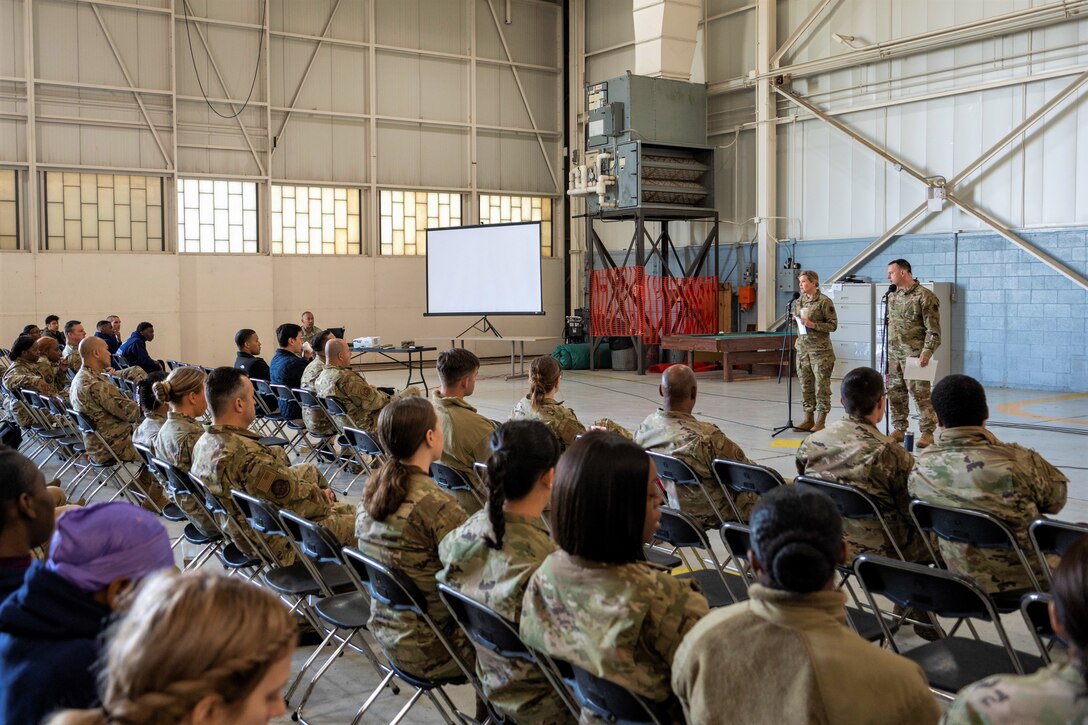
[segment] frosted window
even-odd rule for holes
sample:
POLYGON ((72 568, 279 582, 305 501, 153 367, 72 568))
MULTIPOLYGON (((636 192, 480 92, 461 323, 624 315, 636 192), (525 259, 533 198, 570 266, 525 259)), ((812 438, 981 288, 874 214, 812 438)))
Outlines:
POLYGON ((426 229, 431 228, 454 227, 462 225, 462 207, 460 194, 443 192, 381 190, 379 203, 380 251, 382 255, 403 255, 410 256, 426 254, 426 229))
POLYGON ((546 197, 481 194, 479 201, 479 224, 515 223, 520 222, 541 221, 541 254, 545 257, 553 257, 552 216, 552 200, 546 197))
POLYGON ((273 185, 271 189, 272 254, 294 254, 357 255, 361 253, 361 190, 345 188, 273 185))
MULTIPOLYGON (((164 251, 164 235, 162 201, 163 178, 152 176, 47 172, 45 176, 45 230, 46 250, 164 251)), ((0 229, 0 245, 4 233, 0 229)))
POLYGON ((16 183, 16 171, 11 169, 0 169, 0 250, 15 250, 19 248, 18 233, 18 201, 16 183))
POLYGON ((199 179, 180 179, 178 183, 178 251, 184 253, 228 253, 233 254, 256 253, 258 249, 258 226, 257 191, 255 182, 199 179))

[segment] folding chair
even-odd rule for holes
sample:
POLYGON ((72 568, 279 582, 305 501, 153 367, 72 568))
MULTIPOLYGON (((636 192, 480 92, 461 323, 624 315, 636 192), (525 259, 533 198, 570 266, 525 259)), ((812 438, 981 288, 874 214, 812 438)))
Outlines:
POLYGON ((287 445, 289 440, 283 437, 287 421, 280 412, 278 406, 278 398, 267 381, 255 378, 250 378, 255 390, 255 398, 257 418, 256 422, 266 436, 262 440, 263 445, 287 445), (283 443, 265 443, 270 439, 274 439, 283 443))
POLYGON ((66 433, 67 437, 57 440, 58 444, 62 445, 70 455, 69 459, 59 468, 55 475, 59 479, 63 479, 64 474, 70 469, 75 468, 78 472, 71 481, 64 485, 66 491, 74 489, 82 478, 93 470, 92 466, 88 463, 83 455, 86 449, 82 436, 75 422, 68 414, 65 402, 58 396, 51 396, 39 394, 40 399, 46 403, 58 428, 66 433))
MULTIPOLYGON (((281 413, 281 419, 283 419, 285 428, 292 432, 287 445, 301 455, 301 445, 307 441, 308 430, 304 424, 285 417, 281 413)), ((273 384, 269 386, 279 401, 299 407, 299 403, 291 389, 283 385, 273 384)))
POLYGON ((1052 581, 1053 574, 1047 555, 1063 556, 1066 550, 1075 542, 1088 534, 1088 525, 1066 522, 1045 518, 1039 518, 1029 526, 1029 535, 1048 582, 1052 581))
POLYGON ((713 499, 705 485, 688 465, 674 456, 651 451, 646 451, 655 464, 658 478, 673 486, 673 491, 668 497, 668 505, 676 510, 680 508, 680 503, 676 496, 676 487, 685 486, 694 486, 699 488, 719 520, 719 525, 725 521, 725 517, 713 499))
POLYGON ((350 646, 365 656, 380 676, 384 676, 390 669, 380 663, 363 637, 356 637, 366 626, 371 613, 369 599, 365 592, 352 587, 347 591, 337 592, 344 588, 343 581, 350 581, 343 569, 345 565, 339 543, 329 530, 321 524, 307 520, 290 511, 281 509, 278 515, 294 546, 300 562, 304 565, 320 588, 320 597, 311 607, 318 620, 328 627, 326 636, 300 668, 284 697, 289 701, 304 675, 328 644, 336 638, 340 643, 313 675, 296 707, 294 718, 304 723, 304 707, 318 681, 337 660, 346 647, 350 646), (341 575, 333 579, 328 578, 331 571, 337 571, 341 575))
POLYGON ((738 523, 747 523, 747 519, 742 516, 735 502, 736 494, 749 493, 761 496, 778 486, 785 485, 785 481, 777 471, 768 467, 755 464, 749 464, 723 459, 715 459, 712 463, 712 470, 719 484, 725 492, 738 523))
POLYGON ((448 652, 460 671, 459 675, 436 679, 422 677, 409 673, 398 667, 394 659, 385 653, 390 665, 390 670, 356 713, 351 725, 357 723, 395 675, 416 690, 405 705, 389 724, 394 725, 402 721, 421 696, 427 695, 445 720, 460 722, 466 717, 457 710, 443 688, 450 685, 471 684, 483 700, 484 696, 471 668, 464 662, 428 613, 428 604, 426 598, 414 583, 400 571, 392 568, 352 547, 346 547, 342 550, 348 564, 347 568, 356 586, 368 592, 373 606, 385 606, 397 611, 409 611, 429 627, 448 652))
MULTIPOLYGON (((510 621, 488 606, 440 582, 438 586, 439 596, 478 651, 488 651, 508 659, 518 660, 535 665, 552 687, 574 718, 579 717, 579 709, 572 699, 571 694, 561 681, 553 677, 549 669, 539 661, 531 649, 521 640, 517 624, 510 621)), ((488 704, 488 709, 492 719, 496 723, 505 722, 504 718, 488 704)))
POLYGON ((343 430, 341 446, 349 451, 351 455, 351 460, 357 463, 360 471, 352 478, 344 489, 344 495, 352 487, 358 478, 364 474, 368 476, 373 474, 372 463, 380 464, 384 459, 385 454, 378 442, 368 433, 362 429, 346 426, 343 430))
POLYGON ((950 700, 964 686, 998 673, 1033 671, 1042 665, 1042 659, 1014 651, 993 600, 970 578, 948 571, 873 555, 862 555, 853 562, 857 578, 872 608, 879 614, 878 621, 892 650, 917 663, 927 675, 931 689, 950 700), (906 609, 914 608, 930 615, 940 638, 901 653, 875 598, 878 594, 906 609), (972 619, 990 622, 996 631, 1000 645, 974 638, 954 636, 960 622, 972 619), (959 620, 947 635, 937 620, 937 616, 959 620))
MULTIPOLYGON (((140 456, 148 470, 152 472, 164 488, 171 488, 169 480, 153 464, 154 453, 144 445, 133 442, 134 447, 140 456)), ((161 509, 163 517, 172 522, 188 521, 188 518, 182 510, 174 503, 169 503, 161 509)))
POLYGON ((570 664, 574 680, 574 694, 579 705, 609 722, 636 725, 663 725, 672 721, 668 714, 661 712, 659 705, 611 681, 598 677, 575 665, 570 664))
MULTIPOLYGON (((698 550, 696 558, 700 564, 700 569, 693 569, 688 563, 689 572, 679 575, 676 579, 692 579, 696 581, 712 608, 726 606, 748 598, 747 585, 742 576, 726 572, 715 554, 705 533, 693 517, 681 511, 661 506, 661 518, 655 537, 679 549, 690 548, 698 550)), ((687 564, 687 557, 680 556, 687 564)))
MULTIPOLYGON (((324 455, 329 458, 321 462, 327 463, 325 474, 337 463, 338 457, 334 444, 338 433, 316 433, 306 428, 305 437, 318 441, 318 446, 311 446, 310 453, 305 457, 304 462, 313 459, 321 460, 324 455)), ((328 417, 324 407, 312 392, 301 388, 295 388, 290 391, 301 408, 321 417, 328 417)))
MULTIPOLYGON (((190 495, 201 505, 218 532, 220 545, 213 549, 216 556, 230 574, 240 571, 248 570, 248 577, 251 581, 264 567, 263 559, 249 554, 235 541, 233 532, 219 521, 229 520, 231 516, 224 506, 208 489, 202 480, 190 472, 183 471, 180 467, 168 464, 168 473, 178 492, 190 495)), ((246 537, 246 548, 253 550, 255 546, 250 537, 246 537)), ((195 531, 201 531, 194 526, 195 531)), ((240 533, 245 537, 245 531, 240 533)))
MULTIPOLYGON (((925 534, 932 533, 944 541, 970 545, 980 549, 1004 550, 1014 552, 1025 570, 1029 583, 1029 591, 1038 591, 1042 589, 1028 560, 1011 529, 1003 522, 985 512, 962 508, 947 507, 914 499, 910 505, 910 512, 934 561, 942 562, 925 534)), ((1020 605, 1020 598, 1025 590, 994 593, 990 595, 1000 612, 1005 613, 1016 611, 1020 605)))
POLYGON ((1049 594, 1034 592, 1023 595, 1020 610, 1028 630, 1040 652, 1043 661, 1048 665, 1052 661, 1050 653, 1051 648, 1055 645, 1065 646, 1065 644, 1055 631, 1050 620, 1049 607, 1053 597, 1049 594))
POLYGON ((67 430, 59 426, 47 401, 42 399, 42 394, 36 390, 24 388, 16 391, 16 398, 22 402, 32 421, 30 432, 40 441, 41 445, 30 457, 33 461, 40 452, 47 452, 46 456, 37 466, 42 468, 55 457, 73 453, 72 447, 81 440, 78 431, 67 430))
POLYGON ((459 491, 469 491, 483 508, 486 504, 484 497, 476 489, 465 475, 445 464, 436 461, 430 465, 430 475, 438 486, 452 493, 459 491))
POLYGON ((151 501, 150 497, 137 480, 137 474, 128 468, 127 463, 121 459, 98 431, 90 418, 72 408, 67 408, 67 414, 75 420, 86 445, 93 438, 98 440, 106 450, 110 458, 98 464, 90 457, 90 465, 100 471, 76 498, 85 498, 89 503, 98 492, 112 480, 117 479, 117 491, 108 501, 112 501, 122 496, 135 505, 142 506, 144 499, 151 501))
MULTIPOLYGON (((172 545, 172 549, 182 540, 200 548, 197 554, 185 567, 186 571, 199 567, 223 545, 224 537, 217 532, 209 534, 203 532, 187 519, 183 511, 178 508, 183 518, 187 522, 183 529, 182 534, 172 545)), ((180 489, 171 471, 171 465, 166 462, 151 456, 149 462, 149 468, 154 471, 159 478, 166 481, 165 487, 177 493, 180 489)), ((190 493, 187 489, 182 493, 190 493)))

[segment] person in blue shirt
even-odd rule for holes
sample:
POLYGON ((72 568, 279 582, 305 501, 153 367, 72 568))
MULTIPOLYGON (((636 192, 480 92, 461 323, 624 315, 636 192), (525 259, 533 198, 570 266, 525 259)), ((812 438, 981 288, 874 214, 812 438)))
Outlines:
MULTIPOLYGON (((291 389, 300 388, 303 374, 308 364, 308 359, 312 354, 304 356, 302 328, 298 324, 286 323, 276 327, 276 337, 279 348, 275 353, 270 364, 271 383, 285 386, 291 389)), ((293 420, 301 420, 301 409, 296 402, 279 399, 279 410, 284 417, 293 420)))
POLYGON ((120 341, 113 333, 113 328, 112 323, 108 320, 100 320, 96 325, 96 329, 95 336, 105 341, 111 355, 116 354, 121 345, 120 341))
POLYGON ((154 339, 155 333, 152 323, 144 321, 140 323, 127 340, 120 346, 118 353, 124 357, 128 364, 142 368, 149 373, 163 370, 159 362, 150 357, 147 351, 146 344, 154 339))

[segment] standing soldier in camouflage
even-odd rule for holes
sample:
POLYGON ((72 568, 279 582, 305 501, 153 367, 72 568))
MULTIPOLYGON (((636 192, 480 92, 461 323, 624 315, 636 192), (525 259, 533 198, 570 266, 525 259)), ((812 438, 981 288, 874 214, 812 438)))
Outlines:
POLYGON ((888 396, 894 430, 892 437, 896 442, 903 442, 908 427, 909 403, 908 390, 919 411, 921 435, 916 444, 920 450, 932 444, 934 432, 937 424, 930 398, 930 382, 917 380, 905 381, 903 367, 908 357, 918 357, 920 367, 926 367, 941 341, 939 299, 913 278, 909 262, 904 259, 895 259, 888 266, 888 280, 897 288, 887 299, 888 396))
MULTIPOLYGON (((663 400, 663 407, 646 418, 634 433, 634 442, 644 449, 673 456, 686 463, 701 480, 704 488, 714 502, 712 506, 699 486, 685 485, 677 486, 676 494, 680 509, 693 517, 706 528, 719 528, 724 520, 733 520, 734 516, 725 493, 712 472, 712 460, 719 458, 746 463, 752 463, 737 444, 732 441, 714 424, 697 420, 692 414, 697 394, 696 376, 690 368, 684 365, 672 365, 662 375, 659 392, 663 400)), ((735 497, 735 505, 746 520, 758 497, 754 494, 744 493, 735 497)))
POLYGON ((98 435, 83 434, 87 452, 95 463, 108 463, 115 457, 124 462, 140 462, 137 484, 148 496, 153 506, 145 502, 145 507, 158 511, 169 502, 156 477, 143 465, 142 460, 133 446, 133 425, 141 421, 142 415, 138 404, 123 393, 105 378, 103 372, 109 368, 110 356, 107 344, 99 337, 88 337, 81 342, 79 351, 84 363, 73 380, 70 389, 70 399, 73 408, 88 418, 93 424, 98 435), (97 437, 104 439, 105 445, 97 437))
MULTIPOLYGON (((476 461, 486 461, 490 454, 489 440, 496 426, 493 421, 479 414, 475 408, 464 400, 474 392, 480 364, 479 358, 472 352, 462 348, 453 348, 439 353, 436 366, 440 381, 439 389, 431 391, 431 401, 441 422, 444 440, 441 462, 460 472, 469 480, 471 485, 475 485, 474 465, 476 461)), ((457 499, 466 512, 473 513, 481 507, 470 492, 458 491, 457 499)))
MULTIPOLYGON (((489 495, 487 508, 476 513, 441 541, 438 552, 444 567, 436 578, 462 594, 491 608, 516 626, 521 617, 523 595, 529 579, 547 556, 557 550, 541 518, 550 497, 560 446, 552 432, 540 421, 520 420, 503 423, 492 436, 487 478, 489 495)), ((477 645, 477 673, 489 702, 503 715, 514 722, 547 725, 574 723, 575 719, 536 664, 521 659, 505 657, 485 647, 477 645)))
POLYGON ((63 349, 62 354, 67 363, 68 369, 75 373, 77 373, 82 365, 82 359, 79 354, 78 349, 80 343, 86 336, 86 332, 82 324, 79 320, 69 320, 64 327, 64 331, 66 343, 63 349))
POLYGON ((33 421, 30 412, 16 397, 18 390, 31 389, 46 394, 53 394, 51 382, 46 380, 38 363, 37 342, 29 336, 21 335, 13 343, 10 353, 11 365, 4 373, 2 379, 3 388, 7 391, 8 410, 20 427, 29 428, 33 421))
POLYGON ((794 317, 807 331, 796 338, 796 359, 797 373, 801 384, 802 400, 805 417, 803 422, 795 426, 795 430, 816 432, 823 429, 831 404, 830 381, 835 362, 835 356, 829 334, 837 330, 837 312, 831 299, 819 290, 819 276, 813 271, 808 270, 800 272, 799 279, 802 296, 794 302, 794 317))
MULTIPOLYGON (((342 545, 353 544, 354 506, 336 502, 335 496, 315 466, 309 463, 291 465, 282 446, 263 446, 258 435, 248 429, 256 418, 254 389, 248 377, 240 370, 230 367, 218 367, 207 377, 206 396, 212 411, 212 422, 193 448, 191 473, 198 477, 231 515, 234 522, 243 531, 249 531, 248 525, 232 500, 231 491, 240 490, 263 499, 328 528, 342 545)), ((285 537, 265 537, 264 541, 280 566, 290 565, 296 559, 293 549, 285 537)))
POLYGON ((326 366, 315 382, 314 388, 317 395, 323 398, 335 398, 344 408, 347 417, 338 421, 341 425, 361 428, 372 435, 376 435, 378 415, 391 399, 390 395, 370 385, 362 375, 350 369, 351 350, 345 341, 334 338, 327 342, 325 350, 326 366))
POLYGON ((894 540, 889 543, 878 521, 866 519, 845 519, 844 524, 845 538, 857 554, 872 553, 895 558, 904 558, 909 561, 927 561, 929 557, 909 514, 910 495, 907 490, 907 481, 915 460, 912 455, 878 430, 877 426, 883 417, 886 403, 882 378, 878 371, 862 366, 847 373, 841 384, 841 401, 847 417, 808 437, 801 443, 796 455, 796 466, 799 474, 846 484, 868 495, 875 503, 894 540))
MULTIPOLYGON (((559 441, 564 451, 580 435, 584 434, 587 429, 578 419, 574 411, 556 400, 561 380, 561 367, 555 359, 549 356, 543 356, 533 360, 530 367, 529 380, 530 390, 528 395, 516 404, 511 414, 511 420, 530 419, 539 420, 546 424, 559 441)), ((630 439, 631 434, 619 425, 608 419, 601 419, 595 422, 594 426, 612 431, 630 439)))
MULTIPOLYGON (((970 376, 956 374, 945 377, 934 386, 932 400, 941 430, 934 445, 917 456, 909 481, 909 490, 914 497, 933 504, 982 511, 1004 522, 1014 533, 1021 548, 1028 553, 1034 550, 1028 535, 1029 525, 1043 514, 1059 513, 1066 503, 1068 478, 1034 451, 1015 444, 1001 443, 985 426, 988 410, 984 388, 970 376)), ((939 540, 940 554, 950 570, 972 577, 989 593, 1031 589, 1035 588, 1016 553, 1008 550, 981 549, 965 544, 939 540)), ((1035 556, 1027 557, 1040 584, 1045 579, 1035 556)))

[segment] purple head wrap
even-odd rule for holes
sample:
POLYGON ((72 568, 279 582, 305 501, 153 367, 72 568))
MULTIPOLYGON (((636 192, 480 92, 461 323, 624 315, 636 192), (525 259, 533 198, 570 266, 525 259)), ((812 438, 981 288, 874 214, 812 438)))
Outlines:
POLYGON ((84 592, 102 591, 114 580, 120 578, 139 580, 154 572, 174 566, 175 562, 167 531, 155 515, 129 503, 109 502, 69 510, 58 519, 50 545, 46 568, 67 580, 84 592))

